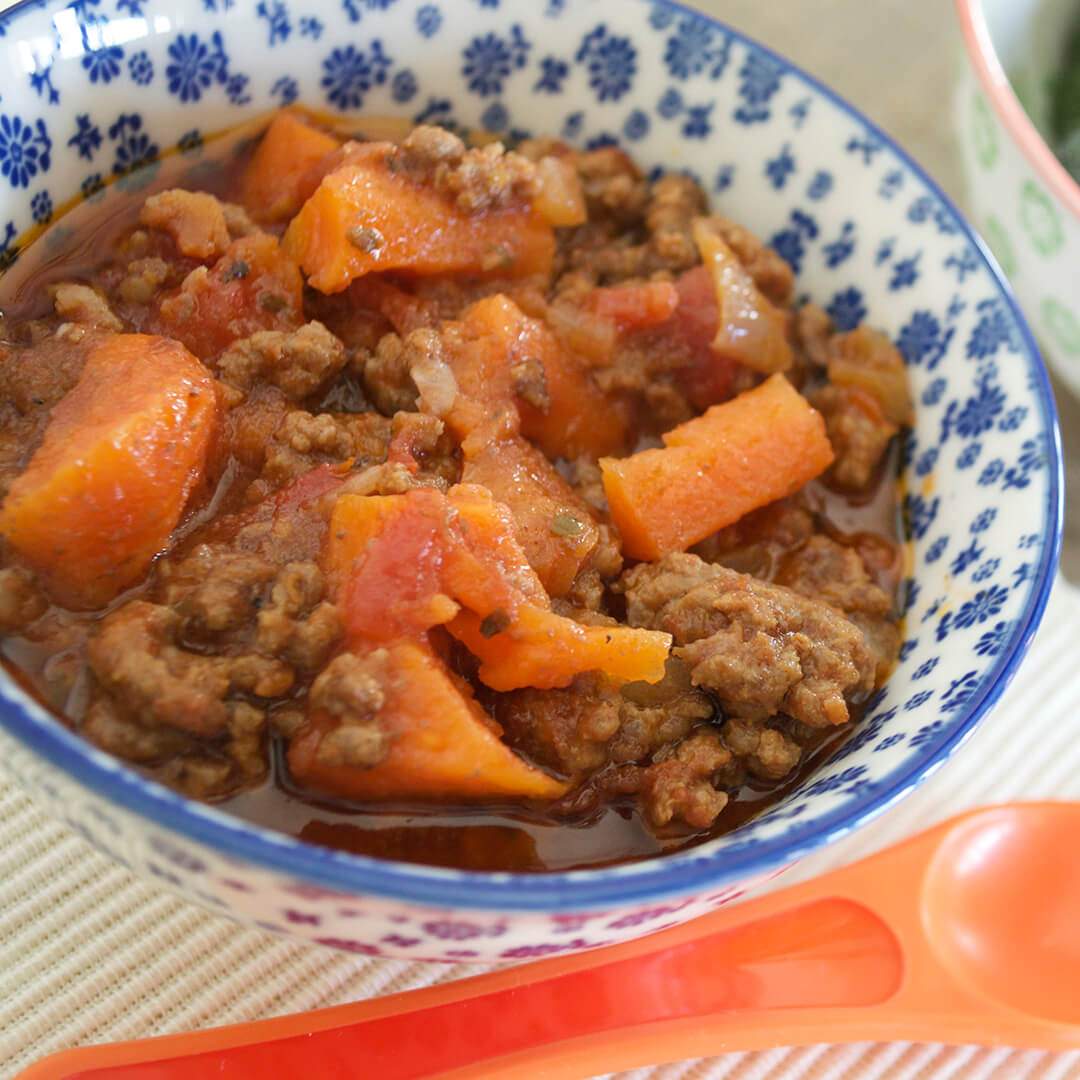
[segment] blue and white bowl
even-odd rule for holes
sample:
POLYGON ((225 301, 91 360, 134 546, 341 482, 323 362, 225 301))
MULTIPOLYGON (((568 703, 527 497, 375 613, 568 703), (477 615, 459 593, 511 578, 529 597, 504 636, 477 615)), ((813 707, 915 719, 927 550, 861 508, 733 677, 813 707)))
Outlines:
POLYGON ((822 303, 841 329, 866 319, 892 336, 907 360, 919 412, 904 454, 904 503, 912 553, 902 660, 849 742, 800 788, 738 831, 682 854, 608 869, 539 875, 455 872, 330 852, 230 818, 145 780, 68 732, 7 679, 0 680, 0 758, 33 796, 114 859, 199 903, 264 927, 367 954, 487 960, 570 952, 640 935, 731 901, 755 882, 847 833, 907 793, 955 751, 1004 690, 1031 640, 1051 586, 1060 542, 1062 485, 1059 436, 1044 367, 1010 293, 980 242, 937 187, 898 147, 837 96, 768 50, 675 4, 650 0, 173 0, 29 0, 0 18, 0 266, 16 276, 39 257, 25 242, 81 195, 121 198, 171 172, 198 170, 216 134, 284 103, 518 132, 552 133, 580 146, 621 142, 645 168, 683 169, 699 178, 718 208, 770 241, 798 271, 798 289, 822 303))

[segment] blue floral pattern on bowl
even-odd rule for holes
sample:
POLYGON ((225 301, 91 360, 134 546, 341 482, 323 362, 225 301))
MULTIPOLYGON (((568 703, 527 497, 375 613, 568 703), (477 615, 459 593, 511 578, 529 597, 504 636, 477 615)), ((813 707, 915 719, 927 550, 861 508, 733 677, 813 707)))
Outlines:
POLYGON ((579 146, 626 145, 646 170, 681 169, 700 180, 718 208, 759 233, 797 268, 799 290, 821 302, 841 329, 866 319, 892 336, 907 361, 918 402, 918 419, 904 446, 904 512, 912 550, 902 659, 852 737, 816 775, 737 833, 661 861, 554 875, 473 874, 396 864, 317 849, 226 817, 142 779, 72 735, 6 680, 0 686, 0 747, 11 771, 36 797, 113 858, 200 903, 264 927, 366 954, 485 960, 568 952, 628 938, 705 912, 884 809, 942 763, 999 697, 1030 642, 1046 601, 1061 540, 1061 465, 1056 423, 1044 369, 1013 300, 966 224, 916 165, 846 104, 782 59, 719 24, 663 0, 629 0, 617 7, 591 0, 194 0, 30 0, 0 17, 0 45, 9 60, 0 79, 0 263, 6 287, 70 238, 87 205, 51 229, 42 245, 30 242, 77 199, 96 209, 178 174, 196 177, 215 134, 286 103, 465 127, 557 134, 579 146))

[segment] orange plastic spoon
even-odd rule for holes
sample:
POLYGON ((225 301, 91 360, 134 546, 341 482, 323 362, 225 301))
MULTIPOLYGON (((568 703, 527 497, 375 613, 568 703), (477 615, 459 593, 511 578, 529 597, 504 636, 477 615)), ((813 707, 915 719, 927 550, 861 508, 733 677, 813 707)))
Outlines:
POLYGON ((446 985, 300 1015, 139 1042, 72 1050, 49 1058, 21 1073, 23 1080, 218 1080, 437 1077, 442 1080, 536 1078, 567 1080, 683 1058, 782 1045, 874 1039, 904 1039, 1068 1049, 1080 1043, 1080 803, 1029 803, 973 811, 847 868, 629 944, 531 964, 446 985))

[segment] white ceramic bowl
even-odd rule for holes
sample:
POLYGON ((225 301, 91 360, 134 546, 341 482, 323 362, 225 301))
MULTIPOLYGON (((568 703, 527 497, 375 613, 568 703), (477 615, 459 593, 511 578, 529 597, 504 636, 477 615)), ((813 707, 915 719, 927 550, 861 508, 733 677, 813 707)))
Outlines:
POLYGON ((1051 365, 1074 393, 1080 394, 1080 187, 1056 158, 1040 133, 1047 111, 1047 77, 1059 67, 1068 30, 1080 15, 1074 0, 956 0, 968 61, 962 68, 955 99, 955 126, 967 176, 971 215, 1009 278, 1051 365))
POLYGON ((364 953, 452 959, 503 959, 572 951, 632 937, 696 915, 741 895, 752 883, 845 834, 907 793, 954 751, 1000 695, 1028 646, 1046 602, 1061 538, 1060 444, 1045 372, 1014 300, 964 221, 917 165, 846 103, 770 51, 672 3, 566 0, 33 0, 0 19, 0 260, 14 274, 71 237, 62 221, 36 251, 21 242, 81 191, 118 199, 174 169, 197 178, 211 135, 285 101, 516 131, 552 132, 580 145, 621 140, 647 169, 679 167, 699 177, 717 206, 771 241, 798 270, 798 288, 820 301, 842 328, 865 318, 894 337, 908 362, 919 415, 906 444, 904 482, 912 566, 902 660, 849 742, 817 774, 744 828, 684 854, 607 869, 543 875, 456 872, 329 852, 230 818, 151 783, 75 737, 6 679, 0 680, 0 759, 34 797, 118 861, 201 904, 262 926, 364 953), (147 173, 131 167, 176 149, 147 173))

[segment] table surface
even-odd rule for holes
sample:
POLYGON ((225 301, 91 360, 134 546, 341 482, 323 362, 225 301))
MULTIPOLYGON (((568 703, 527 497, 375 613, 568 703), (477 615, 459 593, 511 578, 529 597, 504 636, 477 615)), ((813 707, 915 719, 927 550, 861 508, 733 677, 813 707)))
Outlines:
MULTIPOLYGON (((963 210, 966 200, 962 168, 952 132, 951 94, 957 65, 962 62, 963 48, 951 0, 708 0, 690 0, 692 6, 726 21, 786 55, 851 101, 897 140, 917 159, 963 210)), ((1053 379, 1065 446, 1067 500, 1061 570, 1073 581, 1080 581, 1080 401, 1053 379)))

